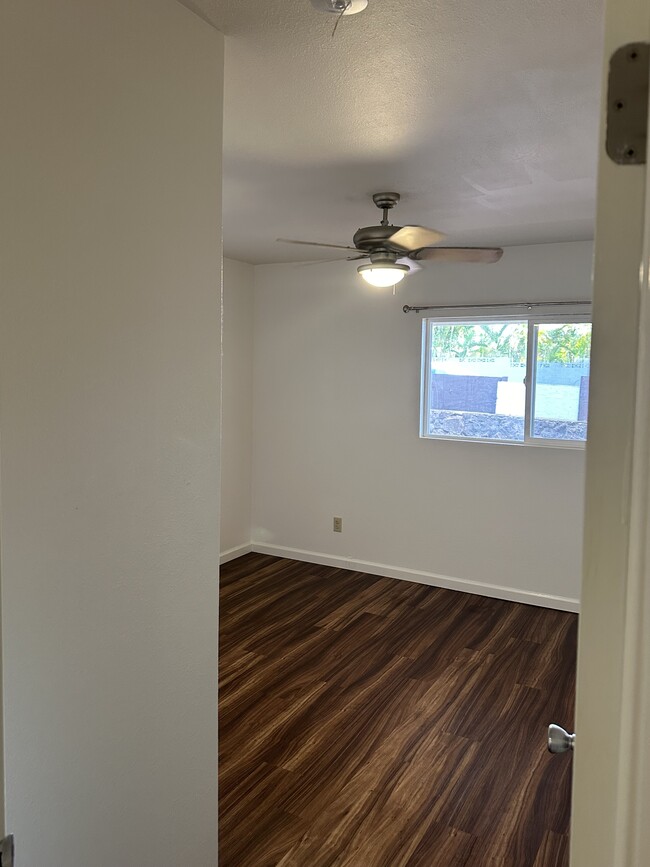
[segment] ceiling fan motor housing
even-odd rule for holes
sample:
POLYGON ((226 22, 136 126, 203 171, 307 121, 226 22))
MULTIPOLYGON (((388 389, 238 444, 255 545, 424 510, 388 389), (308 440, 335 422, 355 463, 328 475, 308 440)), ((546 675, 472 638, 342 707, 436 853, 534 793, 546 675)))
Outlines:
POLYGON ((360 228, 355 233, 353 237, 353 243, 356 248, 370 252, 383 248, 388 252, 403 252, 402 248, 390 244, 389 238, 397 232, 401 227, 397 226, 383 226, 379 225, 360 228))
POLYGON ((373 195, 373 201, 378 208, 383 211, 383 218, 380 225, 359 228, 353 238, 353 243, 356 248, 370 252, 379 257, 383 257, 383 261, 395 261, 398 254, 404 255, 405 249, 393 243, 389 239, 403 227, 388 225, 387 212, 400 202, 400 194, 395 192, 381 192, 373 195))

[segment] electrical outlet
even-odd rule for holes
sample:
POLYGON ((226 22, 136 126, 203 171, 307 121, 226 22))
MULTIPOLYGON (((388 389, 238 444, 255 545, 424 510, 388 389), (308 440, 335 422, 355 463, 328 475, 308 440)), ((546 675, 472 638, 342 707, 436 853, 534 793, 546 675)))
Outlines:
POLYGON ((336 532, 341 533, 342 531, 342 517, 336 517, 336 515, 333 519, 333 531, 336 532))

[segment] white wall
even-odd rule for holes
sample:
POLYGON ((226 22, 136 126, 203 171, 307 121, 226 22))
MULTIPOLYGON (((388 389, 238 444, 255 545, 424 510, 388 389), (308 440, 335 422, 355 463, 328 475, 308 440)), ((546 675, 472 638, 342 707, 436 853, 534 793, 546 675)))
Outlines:
POLYGON ((221 542, 222 562, 249 549, 251 534, 252 391, 253 365, 253 309, 254 269, 252 265, 224 258, 223 288, 222 444, 221 449, 222 463, 221 490, 221 542))
POLYGON ((419 439, 421 316, 401 312, 405 303, 474 303, 527 300, 589 299, 590 295, 591 242, 508 248, 501 263, 489 266, 431 265, 393 290, 374 290, 358 279, 354 264, 346 262, 318 266, 274 265, 256 267, 254 408, 253 539, 256 548, 279 554, 296 548, 295 557, 340 563, 394 575, 566 607, 574 607, 579 595, 583 499, 584 451, 419 439), (332 533, 333 515, 343 516, 343 534, 332 533))
POLYGON ((216 701, 220 347, 222 36, 174 0, 3 0, 0 25, 3 198, 1 233, 0 374, 2 585, 8 830, 16 835, 18 864, 27 867, 168 867, 180 864, 213 867, 216 862, 216 701))

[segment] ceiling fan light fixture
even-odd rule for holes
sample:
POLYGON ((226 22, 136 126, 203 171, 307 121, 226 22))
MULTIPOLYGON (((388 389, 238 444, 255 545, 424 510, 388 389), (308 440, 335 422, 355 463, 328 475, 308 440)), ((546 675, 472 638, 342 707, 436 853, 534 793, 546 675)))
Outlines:
POLYGON ((400 282, 411 269, 406 265, 395 263, 372 263, 357 267, 357 271, 366 282, 375 287, 381 288, 393 286, 400 282))
POLYGON ((317 10, 322 12, 340 15, 354 15, 364 10, 368 4, 368 0, 311 0, 311 5, 317 10))

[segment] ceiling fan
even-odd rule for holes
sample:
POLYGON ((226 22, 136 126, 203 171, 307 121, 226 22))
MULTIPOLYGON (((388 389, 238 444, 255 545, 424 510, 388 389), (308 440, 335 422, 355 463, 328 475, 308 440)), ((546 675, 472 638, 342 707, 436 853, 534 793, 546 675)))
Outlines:
POLYGON ((393 191, 373 194, 373 202, 383 212, 380 225, 359 228, 353 236, 353 246, 342 245, 278 238, 279 242, 331 248, 352 251, 361 255, 348 255, 347 260, 370 259, 369 263, 357 267, 358 273, 371 285, 379 287, 393 286, 404 278, 409 271, 419 269, 416 263, 422 261, 477 263, 496 263, 503 254, 503 249, 498 247, 447 247, 435 246, 446 237, 441 233, 425 227, 412 225, 401 227, 388 224, 388 213, 400 200, 400 195, 393 191))

